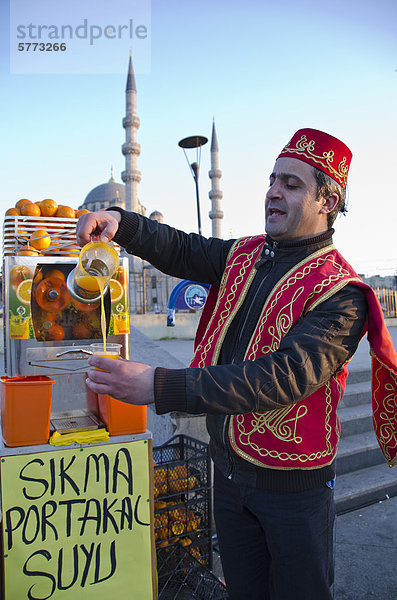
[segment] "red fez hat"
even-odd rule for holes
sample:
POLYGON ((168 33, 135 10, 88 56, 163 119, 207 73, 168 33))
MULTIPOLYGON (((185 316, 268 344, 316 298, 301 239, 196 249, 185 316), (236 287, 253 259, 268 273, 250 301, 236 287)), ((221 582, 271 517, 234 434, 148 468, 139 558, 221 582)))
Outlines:
POLYGON ((297 130, 290 141, 283 149, 278 157, 289 157, 301 160, 313 166, 327 174, 345 189, 348 172, 352 157, 352 153, 346 145, 335 137, 321 131, 308 128, 297 130))

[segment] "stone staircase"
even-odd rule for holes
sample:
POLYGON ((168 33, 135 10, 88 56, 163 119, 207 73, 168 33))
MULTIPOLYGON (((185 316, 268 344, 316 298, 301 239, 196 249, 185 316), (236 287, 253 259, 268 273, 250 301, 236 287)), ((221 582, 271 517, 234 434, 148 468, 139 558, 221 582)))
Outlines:
POLYGON ((338 413, 342 429, 341 439, 336 460, 336 466, 337 476, 335 490, 335 498, 337 514, 341 514, 384 499, 397 495, 397 468, 393 469, 389 468, 379 447, 373 430, 370 385, 370 370, 356 370, 349 373, 346 390, 338 409, 338 413))

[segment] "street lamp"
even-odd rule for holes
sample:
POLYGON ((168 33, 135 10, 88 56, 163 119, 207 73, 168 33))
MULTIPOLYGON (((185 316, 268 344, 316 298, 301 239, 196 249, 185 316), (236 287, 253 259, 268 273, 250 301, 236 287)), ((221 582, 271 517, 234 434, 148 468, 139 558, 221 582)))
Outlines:
POLYGON ((200 213, 199 190, 198 183, 200 162, 201 160, 201 147, 207 143, 208 139, 203 136, 196 136, 198 135, 185 138, 179 141, 178 144, 183 150, 192 175, 195 182, 196 192, 197 213, 198 223, 198 232, 201 236, 201 218, 200 213), (188 149, 196 149, 196 161, 191 163, 187 155, 186 150, 188 149))

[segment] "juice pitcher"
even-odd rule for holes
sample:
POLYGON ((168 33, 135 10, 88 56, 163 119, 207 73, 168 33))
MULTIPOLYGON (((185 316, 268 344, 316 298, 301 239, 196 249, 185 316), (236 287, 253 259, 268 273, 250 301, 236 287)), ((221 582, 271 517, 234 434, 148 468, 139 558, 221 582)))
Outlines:
POLYGON ((116 271, 119 265, 119 258, 117 253, 111 245, 107 243, 98 241, 91 241, 82 248, 80 253, 78 265, 69 274, 67 280, 67 286, 70 293, 77 301, 84 303, 92 303, 100 300, 102 294, 107 290, 109 280, 116 271))

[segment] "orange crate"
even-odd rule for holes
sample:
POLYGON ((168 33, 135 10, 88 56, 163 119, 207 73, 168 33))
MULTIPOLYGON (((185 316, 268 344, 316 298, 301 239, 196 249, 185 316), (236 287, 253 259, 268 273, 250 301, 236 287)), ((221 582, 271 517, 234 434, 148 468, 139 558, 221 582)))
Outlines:
POLYGON ((0 377, 1 385, 1 417, 2 435, 4 442, 7 446, 23 446, 44 444, 48 443, 49 437, 52 385, 56 382, 49 377, 43 376, 9 377, 0 377))
POLYGON ((98 400, 99 416, 105 425, 110 435, 121 435, 142 433, 146 431, 147 413, 147 406, 138 406, 126 403, 113 398, 107 395, 98 394, 98 400))

